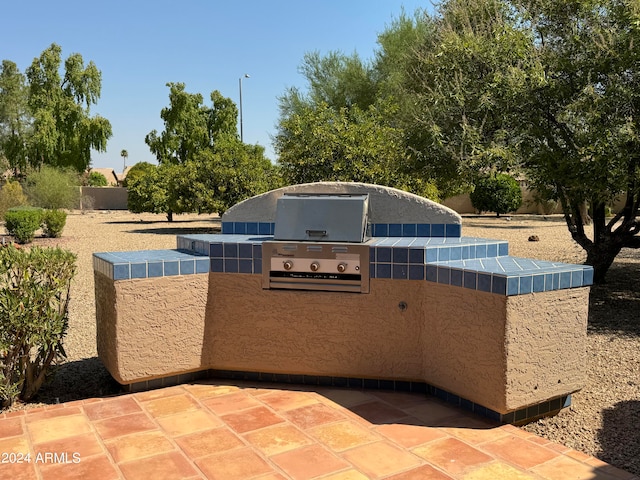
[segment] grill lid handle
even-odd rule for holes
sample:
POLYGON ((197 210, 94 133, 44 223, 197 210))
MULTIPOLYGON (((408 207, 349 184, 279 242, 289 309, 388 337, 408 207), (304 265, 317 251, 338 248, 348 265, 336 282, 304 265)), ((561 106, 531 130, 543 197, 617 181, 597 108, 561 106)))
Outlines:
POLYGON ((306 234, 310 237, 325 237, 328 235, 327 234, 326 230, 306 230, 306 234))

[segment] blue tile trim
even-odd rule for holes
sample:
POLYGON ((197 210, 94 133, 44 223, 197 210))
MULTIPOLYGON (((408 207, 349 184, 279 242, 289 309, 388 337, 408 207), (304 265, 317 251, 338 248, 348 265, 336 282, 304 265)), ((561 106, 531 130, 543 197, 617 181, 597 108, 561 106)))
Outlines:
POLYGON ((167 261, 165 262, 164 263, 164 276, 174 276, 179 274, 179 262, 177 261, 167 261))
POLYGON ((450 277, 451 285, 461 287, 463 286, 463 271, 458 269, 451 269, 451 275, 450 277))
POLYGON ((225 235, 273 235, 275 226, 274 222, 221 222, 221 232, 225 235))
POLYGON ((408 265, 395 264, 393 265, 392 274, 392 278, 395 279, 408 279, 408 265))
POLYGON ((272 382, 343 388, 353 388, 379 390, 390 390, 417 393, 429 395, 449 404, 502 423, 521 424, 527 423, 538 417, 557 413, 558 411, 571 405, 571 395, 566 395, 544 401, 539 404, 530 406, 504 414, 498 412, 435 386, 422 381, 393 380, 381 379, 288 374, 277 374, 266 372, 261 372, 211 369, 206 371, 207 377, 212 378, 234 380, 244 380, 256 382, 272 382))
POLYGON ((417 224, 402 224, 402 236, 405 237, 416 237, 417 235, 417 224))
POLYGON ((162 277, 163 275, 163 262, 150 262, 146 265, 148 265, 148 277, 162 277))
POLYGON ((445 237, 445 225, 443 224, 432 224, 431 227, 431 236, 434 237, 445 237))
POLYGON ((426 280, 434 282, 507 296, 522 295, 568 288, 578 288, 590 285, 583 280, 589 277, 590 267, 573 266, 574 270, 570 272, 563 272, 559 274, 543 274, 535 275, 525 274, 511 275, 487 272, 481 270, 461 269, 457 266, 447 265, 455 262, 438 262, 434 265, 427 263, 426 268, 426 280), (550 280, 564 274, 565 281, 574 280, 570 287, 564 287, 550 280))
POLYGON ((130 264, 113 264, 113 280, 126 280, 130 279, 130 264))
POLYGON ((409 280, 424 280, 425 278, 425 266, 423 265, 409 265, 409 280))
POLYGON ((195 273, 195 259, 190 259, 188 260, 180 260, 180 274, 182 275, 193 274, 195 273))
POLYGON ((460 237, 461 235, 461 224, 445 224, 445 236, 448 237, 460 237))
MULTIPOLYGON (((370 241, 370 278, 377 278, 433 282, 506 296, 519 295, 587 286, 593 283, 593 267, 499 255, 508 251, 507 243, 502 241, 463 237, 456 238, 436 237, 378 237, 370 241)), ((115 280, 215 272, 257 274, 262 274, 262 242, 273 237, 251 234, 219 234, 215 235, 190 235, 178 237, 178 250, 127 252, 117 252, 94 254, 94 269, 115 280)), ((258 231, 271 225, 255 223, 251 226, 247 223, 245 230, 258 231)), ((393 229, 402 228, 410 232, 414 230, 409 224, 393 224, 393 229)), ((373 230, 389 229, 390 225, 374 224, 373 230)), ((421 224, 416 224, 417 233, 421 224)))
POLYGON ((388 228, 389 230, 389 236, 392 237, 402 237, 402 225, 400 224, 389 224, 388 228))
POLYGON ((142 278, 147 278, 147 264, 145 263, 131 263, 130 266, 131 279, 142 278))
POLYGON ((155 278, 165 276, 199 274, 210 273, 210 260, 208 255, 197 254, 192 251, 178 250, 150 250, 148 251, 116 252, 95 253, 93 256, 94 270, 101 273, 115 281, 132 279, 155 278))

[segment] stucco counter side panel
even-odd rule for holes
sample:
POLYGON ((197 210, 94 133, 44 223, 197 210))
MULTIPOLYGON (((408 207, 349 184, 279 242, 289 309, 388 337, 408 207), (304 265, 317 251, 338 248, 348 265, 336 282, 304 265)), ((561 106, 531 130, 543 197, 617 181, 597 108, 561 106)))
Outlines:
POLYGON ((112 292, 115 308, 110 315, 104 315, 99 318, 98 330, 103 332, 101 341, 99 333, 99 355, 116 380, 124 385, 149 378, 165 376, 197 370, 204 368, 201 357, 207 295, 208 274, 191 275, 122 281, 113 282, 112 292), (103 359, 103 353, 108 349, 116 354, 110 353, 103 359), (103 338, 113 335, 112 340, 103 338), (105 346, 100 348, 100 342, 105 346))
POLYGON ((119 373, 117 349, 118 338, 117 333, 117 320, 118 314, 116 302, 116 294, 114 281, 105 275, 94 271, 95 304, 96 312, 96 338, 98 355, 105 367, 118 383, 125 383, 119 373))
POLYGON ((505 353, 504 344, 506 297, 489 293, 430 283, 425 297, 426 313, 423 344, 424 354, 424 378, 426 382, 475 403, 482 405, 498 412, 502 412, 506 410, 505 393, 505 353))
POLYGON ((520 408, 524 405, 538 403, 579 390, 585 385, 585 376, 588 309, 589 301, 589 287, 575 289, 546 292, 508 298, 506 338, 507 360, 507 407, 511 409, 520 408))

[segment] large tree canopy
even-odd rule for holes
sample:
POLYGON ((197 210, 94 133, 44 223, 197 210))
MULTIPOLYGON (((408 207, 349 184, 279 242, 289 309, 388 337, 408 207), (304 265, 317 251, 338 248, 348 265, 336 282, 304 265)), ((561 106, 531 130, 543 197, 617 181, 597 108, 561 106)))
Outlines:
POLYGON ((61 72, 62 60, 60 46, 53 44, 35 59, 26 72, 29 87, 28 104, 33 120, 33 132, 29 141, 30 145, 29 160, 32 165, 47 164, 56 167, 70 167, 80 172, 84 171, 89 167, 91 160, 91 150, 105 151, 107 142, 113 133, 108 120, 100 116, 91 116, 90 107, 97 103, 101 90, 101 73, 93 62, 85 66, 82 56, 76 53, 69 56, 64 63, 64 68, 61 72))
POLYGON ((7 60, 3 60, 0 72, 0 155, 4 156, 10 168, 16 173, 26 168, 28 156, 26 141, 28 132, 30 132, 30 120, 27 109, 27 93, 24 75, 19 70, 14 62, 7 60))
POLYGON ((203 105, 203 95, 186 92, 184 83, 168 83, 170 106, 163 108, 160 115, 164 122, 165 128, 160 134, 155 129, 146 136, 145 141, 160 163, 174 163, 181 164, 192 159, 199 152, 208 148, 212 148, 217 140, 226 136, 237 137, 236 127, 238 111, 235 105, 230 99, 223 97, 219 91, 212 91, 210 98, 213 106, 209 107, 203 105))
POLYGON ((573 237, 587 252, 587 262, 595 267, 595 281, 602 281, 608 268, 623 247, 640 248, 638 216, 639 188, 638 184, 640 140, 638 133, 639 79, 640 51, 634 47, 640 40, 640 11, 633 0, 574 0, 562 2, 547 0, 516 1, 486 0, 451 0, 440 5, 434 20, 439 27, 415 52, 412 65, 405 78, 406 93, 415 107, 406 125, 418 168, 437 173, 441 169, 450 169, 472 183, 474 172, 520 168, 538 191, 562 204, 567 224, 573 237), (626 197, 624 209, 611 219, 606 218, 606 207, 620 196, 626 197), (594 228, 593 235, 587 234, 582 206, 586 203, 591 207, 594 228))
POLYGON ((202 95, 186 92, 184 83, 168 83, 170 106, 161 109, 161 117, 164 121, 165 129, 160 133, 155 130, 147 135, 145 141, 158 160, 159 166, 139 165, 133 166, 134 175, 129 174, 127 184, 129 191, 129 209, 134 212, 166 213, 169 221, 173 221, 173 214, 192 212, 202 213, 223 212, 232 205, 244 199, 280 185, 276 169, 264 155, 264 148, 257 145, 247 145, 240 141, 237 132, 237 121, 238 111, 233 101, 225 97, 217 90, 210 93, 211 107, 204 105, 202 95))
POLYGON ((62 67, 61 48, 54 43, 34 60, 24 76, 13 62, 4 59, 0 73, 0 155, 4 157, 15 174, 23 173, 28 166, 36 167, 47 165, 62 168, 68 167, 81 172, 87 169, 91 161, 91 150, 104 151, 112 133, 110 123, 103 117, 91 116, 90 107, 97 103, 101 88, 101 74, 93 62, 85 66, 82 56, 76 53, 69 56, 62 67))
POLYGON ((306 55, 301 71, 309 82, 306 93, 291 87, 281 99, 281 115, 275 143, 285 175, 290 179, 319 180, 334 177, 353 180, 365 178, 384 183, 409 174, 423 182, 434 182, 443 197, 471 189, 480 176, 510 171, 525 176, 544 198, 557 200, 564 209, 566 222, 574 240, 586 250, 588 263, 594 266, 596 283, 604 279, 606 271, 622 248, 640 248, 640 138, 639 134, 640 80, 640 9, 635 0, 448 0, 439 3, 433 13, 418 10, 413 17, 403 14, 379 36, 379 48, 371 64, 356 57, 333 53, 323 58, 316 54, 306 55), (606 217, 607 206, 621 197, 625 206, 614 217, 606 217), (585 204, 591 208, 593 234, 586 229, 585 204), (389 138, 393 138, 397 149, 390 148, 389 138))
POLYGON ((373 66, 364 62, 355 54, 348 56, 332 51, 325 58, 314 52, 306 55, 300 70, 308 82, 308 92, 303 92, 296 88, 290 88, 280 99, 280 118, 274 144, 285 182, 294 183, 321 181, 356 181, 383 184, 405 189, 436 199, 437 191, 432 183, 406 173, 407 159, 402 130, 398 128, 394 119, 397 115, 397 102, 386 100, 377 93, 386 77, 379 74, 373 66))

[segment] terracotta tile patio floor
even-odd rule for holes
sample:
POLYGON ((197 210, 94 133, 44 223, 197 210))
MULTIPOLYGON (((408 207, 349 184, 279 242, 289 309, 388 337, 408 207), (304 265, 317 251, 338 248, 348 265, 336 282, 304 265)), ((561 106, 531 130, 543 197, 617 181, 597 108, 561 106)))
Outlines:
POLYGON ((183 479, 296 479, 353 480, 370 478, 383 479, 560 479, 638 479, 595 458, 548 441, 510 425, 497 425, 422 394, 245 383, 224 383, 208 381, 113 397, 90 399, 0 415, 0 479, 129 479, 160 480, 183 479))

